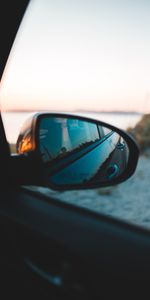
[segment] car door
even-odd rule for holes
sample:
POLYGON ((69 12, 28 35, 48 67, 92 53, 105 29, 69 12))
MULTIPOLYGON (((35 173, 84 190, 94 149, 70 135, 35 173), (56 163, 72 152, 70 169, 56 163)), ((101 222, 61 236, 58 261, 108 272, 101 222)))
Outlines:
MULTIPOLYGON (((38 297, 42 299, 106 299, 109 297, 120 297, 120 288, 122 296, 130 297, 129 296, 133 290, 134 296, 140 293, 145 296, 149 286, 150 264, 150 238, 149 231, 113 218, 102 215, 62 201, 46 192, 38 189, 38 186, 32 190, 27 186, 21 186, 15 183, 13 179, 17 174, 17 170, 15 162, 15 158, 10 155, 8 144, 6 138, 2 121, 0 118, 0 140, 1 150, 0 159, 1 163, 0 202, 1 246, 0 252, 1 290, 3 293, 3 299, 8 299, 9 295, 24 299, 34 297, 38 297)), ((1 76, 8 56, 13 39, 18 27, 27 3, 26 1, 18 2, 14 0, 11 9, 11 19, 8 27, 3 26, 6 42, 2 43, 3 50, 0 58, 1 62, 1 76)), ((8 6, 6 9, 2 10, 4 19, 8 19, 8 6)))

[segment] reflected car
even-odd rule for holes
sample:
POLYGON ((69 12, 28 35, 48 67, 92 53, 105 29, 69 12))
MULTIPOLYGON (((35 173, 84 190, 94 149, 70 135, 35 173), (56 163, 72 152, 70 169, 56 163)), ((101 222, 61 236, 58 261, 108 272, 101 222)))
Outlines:
POLYGON ((52 186, 69 187, 79 187, 84 185, 85 189, 90 184, 101 186, 112 183, 123 175, 129 163, 129 147, 125 139, 115 128, 101 122, 73 115, 69 115, 48 113, 37 113, 28 119, 23 126, 18 137, 17 144, 17 150, 19 154, 25 154, 29 157, 35 157, 38 166, 39 161, 42 163, 42 168, 46 174, 47 180, 52 186))

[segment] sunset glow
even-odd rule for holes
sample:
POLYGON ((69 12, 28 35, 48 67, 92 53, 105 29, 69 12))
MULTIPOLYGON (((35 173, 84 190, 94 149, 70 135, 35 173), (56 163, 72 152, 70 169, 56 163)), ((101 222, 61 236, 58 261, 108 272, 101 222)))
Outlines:
POLYGON ((37 0, 31 2, 23 21, 8 62, 6 70, 3 78, 1 90, 1 105, 3 110, 38 110, 42 109, 57 110, 115 110, 138 111, 146 112, 150 111, 150 1, 145 0, 141 1, 136 0, 116 1, 109 0, 103 1, 94 0, 90 1, 72 0, 64 1, 37 0))

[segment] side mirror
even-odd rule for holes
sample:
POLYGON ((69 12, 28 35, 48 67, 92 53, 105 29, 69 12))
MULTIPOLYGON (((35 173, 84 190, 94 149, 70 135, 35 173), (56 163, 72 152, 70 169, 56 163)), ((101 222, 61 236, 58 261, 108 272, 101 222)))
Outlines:
MULTIPOLYGON (((17 151, 22 157, 26 157, 26 161, 30 161, 31 168, 37 169, 34 176, 38 175, 38 184, 50 187, 57 190, 82 189, 97 188, 117 184, 129 178, 134 173, 138 159, 138 148, 134 140, 125 132, 103 122, 83 117, 73 115, 63 114, 42 113, 36 114, 26 121, 22 128, 17 141, 17 151)), ((33 184, 36 180, 33 177, 33 184)), ((32 184, 32 179, 30 183, 32 184)))

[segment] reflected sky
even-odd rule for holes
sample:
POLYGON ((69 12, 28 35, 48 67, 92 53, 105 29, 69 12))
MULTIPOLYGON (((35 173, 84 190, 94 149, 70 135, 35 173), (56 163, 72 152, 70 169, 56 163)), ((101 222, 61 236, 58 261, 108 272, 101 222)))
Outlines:
POLYGON ((86 146, 94 142, 103 138, 104 136, 104 131, 102 126, 97 126, 96 124, 76 119, 57 118, 51 117, 43 117, 40 122, 39 140, 40 150, 42 154, 42 159, 46 162, 56 158, 61 155, 62 156, 66 155, 68 151, 69 154, 74 150, 80 149, 86 146), (100 127, 103 132, 103 136, 100 136, 100 127))

